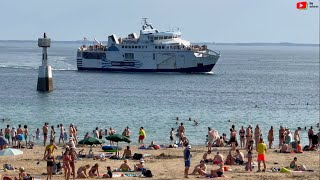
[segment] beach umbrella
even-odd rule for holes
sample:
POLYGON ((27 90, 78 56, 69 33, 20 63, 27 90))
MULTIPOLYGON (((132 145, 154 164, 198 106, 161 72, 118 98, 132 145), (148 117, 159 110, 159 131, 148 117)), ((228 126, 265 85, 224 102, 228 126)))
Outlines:
POLYGON ((0 156, 11 156, 23 154, 23 151, 16 149, 10 148, 5 149, 0 151, 0 156))
POLYGON ((125 136, 118 134, 112 134, 114 135, 107 136, 106 139, 112 141, 117 142, 116 152, 116 156, 118 152, 118 142, 125 142, 129 143, 131 142, 129 138, 125 136))
POLYGON ((125 142, 130 143, 131 142, 130 139, 125 136, 119 134, 115 134, 113 135, 107 136, 106 139, 111 141, 118 142, 125 142))
POLYGON ((6 140, 4 136, 0 136, 0 146, 7 145, 8 143, 7 138, 6 140))
POLYGON ((89 145, 100 144, 105 143, 105 141, 100 139, 92 138, 94 137, 88 137, 90 138, 86 138, 78 142, 78 144, 84 144, 89 145))

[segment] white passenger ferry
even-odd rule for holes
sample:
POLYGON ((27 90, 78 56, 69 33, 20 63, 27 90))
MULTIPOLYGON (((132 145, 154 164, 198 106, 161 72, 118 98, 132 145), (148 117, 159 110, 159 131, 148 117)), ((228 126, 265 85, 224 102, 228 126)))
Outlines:
POLYGON ((218 61, 221 54, 209 49, 208 50, 206 45, 191 45, 189 41, 181 39, 181 32, 177 31, 177 32, 170 31, 164 32, 160 32, 156 29, 144 18, 144 23, 138 37, 135 33, 130 34, 125 38, 118 38, 114 35, 109 36, 107 46, 100 44, 88 46, 84 45, 79 48, 77 52, 77 66, 78 70, 118 71, 141 72, 210 72, 218 61))

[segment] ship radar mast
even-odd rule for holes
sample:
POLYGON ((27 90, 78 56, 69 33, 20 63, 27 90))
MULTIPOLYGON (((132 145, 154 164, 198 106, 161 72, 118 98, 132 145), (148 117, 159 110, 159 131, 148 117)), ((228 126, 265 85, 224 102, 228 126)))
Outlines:
POLYGON ((153 29, 152 25, 150 24, 152 23, 148 23, 147 20, 149 18, 142 18, 143 22, 143 24, 142 29, 145 30, 149 27, 151 29, 153 29))

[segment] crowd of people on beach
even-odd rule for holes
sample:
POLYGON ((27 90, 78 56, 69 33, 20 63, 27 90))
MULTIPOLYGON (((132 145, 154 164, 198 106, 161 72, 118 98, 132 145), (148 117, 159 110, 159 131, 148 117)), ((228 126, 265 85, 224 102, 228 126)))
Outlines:
MULTIPOLYGON (((10 145, 15 148, 33 148, 34 137, 40 141, 42 133, 43 138, 44 151, 43 160, 47 162, 47 179, 51 179, 53 174, 59 172, 59 168, 64 170, 65 179, 95 177, 112 178, 112 168, 108 166, 106 174, 100 174, 99 168, 99 164, 81 166, 76 169, 76 162, 78 158, 85 157, 92 157, 97 159, 104 160, 105 156, 94 157, 91 147, 88 154, 83 154, 83 149, 77 152, 79 145, 79 132, 77 127, 72 122, 67 130, 63 124, 57 125, 58 133, 55 130, 55 126, 49 127, 49 123, 43 123, 42 132, 37 128, 35 132, 35 136, 29 131, 28 126, 19 124, 17 129, 8 125, 4 130, 0 129, 0 137, 3 137, 8 143, 0 146, 0 149, 5 149, 10 145), (57 144, 65 150, 61 155, 56 155, 55 152, 58 148, 57 144), (56 159, 62 160, 62 165, 58 165, 56 159), (49 145, 46 144, 49 139, 49 145)), ((246 129, 243 125, 239 130, 233 125, 231 126, 229 139, 225 133, 220 136, 217 130, 208 127, 207 138, 207 152, 205 152, 200 163, 196 165, 190 175, 198 174, 207 177, 223 177, 228 165, 244 165, 246 171, 252 171, 254 166, 254 157, 256 154, 258 163, 257 172, 266 171, 266 155, 267 149, 271 149, 275 147, 274 142, 275 133, 272 125, 265 137, 262 133, 258 123, 254 129, 250 124, 246 129), (213 151, 213 147, 231 147, 226 157, 217 150, 212 158, 213 151), (207 170, 207 164, 219 165, 216 169, 207 170), (264 141, 268 141, 267 146, 264 141), (263 166, 261 169, 261 162, 263 166)), ((279 143, 277 146, 280 153, 303 153, 303 151, 314 150, 319 149, 319 144, 320 132, 315 132, 312 125, 308 131, 308 137, 309 141, 307 146, 302 147, 300 134, 301 128, 299 127, 292 133, 289 128, 280 126, 279 131, 279 143)), ((167 148, 175 148, 184 147, 183 151, 185 166, 185 170, 184 177, 189 177, 189 169, 192 165, 191 161, 192 157, 191 150, 191 145, 186 135, 186 129, 182 121, 176 131, 172 127, 169 134, 170 144, 167 148)), ((139 157, 139 163, 132 166, 128 163, 133 157, 130 146, 127 146, 122 156, 117 156, 117 158, 122 158, 124 161, 119 168, 115 168, 115 170, 124 171, 136 171, 145 172, 146 170, 143 157, 139 157)), ((83 138, 86 139, 93 137, 97 139, 103 139, 103 137, 110 136, 117 134, 116 130, 111 127, 109 129, 96 127, 91 133, 87 132, 83 138)), ((138 143, 143 147, 146 136, 145 128, 140 127, 138 133, 138 143)), ((297 163, 296 156, 290 164, 290 168, 297 170, 306 170, 305 166, 297 163)), ((128 126, 122 131, 121 135, 130 138, 132 133, 128 126)), ((28 175, 23 167, 21 167, 19 177, 27 177, 28 175)), ((150 147, 154 149, 161 148, 152 141, 150 147)), ((110 141, 110 145, 114 147, 114 142, 110 141)), ((194 120, 194 125, 200 124, 194 120)), ((180 119, 176 117, 176 123, 180 119)), ((190 117, 188 120, 192 121, 190 117)))
MULTIPOLYGON (((217 131, 208 126, 207 143, 208 151, 204 154, 202 159, 199 164, 195 166, 191 174, 191 175, 198 174, 205 177, 224 177, 223 173, 227 169, 225 165, 245 165, 245 171, 252 171, 253 167, 253 158, 256 153, 258 165, 257 172, 266 172, 266 155, 267 149, 271 149, 275 147, 273 146, 275 132, 272 125, 270 128, 267 135, 268 147, 265 143, 262 132, 258 123, 255 128, 250 125, 245 129, 243 125, 238 132, 234 125, 231 126, 229 140, 224 132, 221 137, 217 131), (212 147, 231 147, 225 159, 223 155, 217 150, 216 154, 212 157, 209 156, 212 152, 212 147), (214 164, 218 165, 218 169, 212 169, 208 171, 206 164, 214 164), (263 164, 263 168, 261 168, 261 163, 263 164), (246 156, 243 151, 246 151, 246 156), (245 157, 248 160, 245 162, 245 157), (237 139, 239 134, 239 140, 237 139)), ((279 131, 279 146, 278 144, 279 151, 275 150, 275 152, 284 153, 303 153, 303 151, 312 151, 319 150, 320 146, 320 128, 318 133, 314 132, 312 125, 308 131, 309 144, 302 148, 300 134, 301 128, 299 127, 292 133, 288 127, 280 126, 279 131)), ((184 176, 188 179, 189 169, 191 165, 191 158, 192 156, 190 152, 191 146, 189 143, 184 143, 181 139, 186 138, 185 129, 182 122, 178 129, 179 143, 186 148, 184 149, 185 171, 184 176)), ((305 171, 306 167, 303 165, 295 165, 297 159, 296 156, 290 164, 289 168, 295 171, 305 171)), ((173 128, 170 133, 170 139, 172 142, 172 134, 173 128)), ((319 122, 316 126, 319 127, 319 122)))

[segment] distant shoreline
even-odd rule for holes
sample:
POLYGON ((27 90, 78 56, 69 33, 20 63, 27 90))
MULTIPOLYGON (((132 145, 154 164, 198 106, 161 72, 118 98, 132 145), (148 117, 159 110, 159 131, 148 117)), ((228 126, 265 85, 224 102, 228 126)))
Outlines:
MULTIPOLYGON (((249 43, 228 43, 210 42, 192 42, 192 44, 201 44, 212 45, 216 45, 235 46, 297 46, 316 47, 320 47, 320 44, 304 43, 292 43, 288 42, 270 43, 263 42, 249 43)), ((0 42, 37 42, 37 40, 0 40, 0 42)), ((53 41, 51 42, 60 43, 83 43, 83 40, 78 40, 74 41, 53 41)), ((86 41, 87 44, 93 43, 93 41, 86 41)), ((106 44, 107 44, 107 41, 101 41, 101 43, 106 44)))

